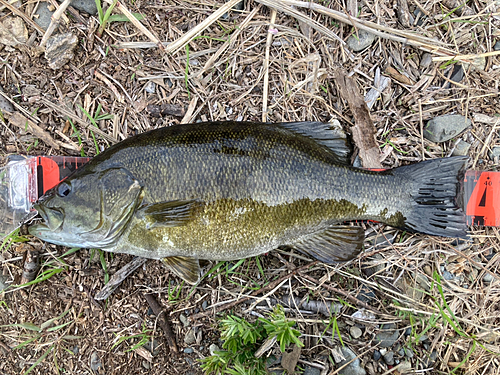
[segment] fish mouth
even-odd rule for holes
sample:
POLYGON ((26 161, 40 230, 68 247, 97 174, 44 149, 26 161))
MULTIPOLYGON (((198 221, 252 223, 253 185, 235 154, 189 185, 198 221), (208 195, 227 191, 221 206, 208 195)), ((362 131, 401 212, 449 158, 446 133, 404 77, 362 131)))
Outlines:
POLYGON ((35 203, 34 207, 42 219, 43 221, 29 227, 29 232, 34 235, 38 235, 42 232, 46 232, 48 231, 52 232, 61 231, 64 217, 64 215, 61 209, 49 208, 35 203))

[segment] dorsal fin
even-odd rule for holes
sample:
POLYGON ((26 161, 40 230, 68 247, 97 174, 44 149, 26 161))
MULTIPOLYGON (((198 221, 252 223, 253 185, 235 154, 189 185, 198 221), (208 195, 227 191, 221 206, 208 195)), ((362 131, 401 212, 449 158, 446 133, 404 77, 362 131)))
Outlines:
POLYGON ((311 121, 306 121, 300 122, 279 123, 279 125, 287 129, 313 139, 330 149, 338 158, 343 164, 349 165, 352 149, 346 135, 341 128, 331 123, 327 123, 311 121))

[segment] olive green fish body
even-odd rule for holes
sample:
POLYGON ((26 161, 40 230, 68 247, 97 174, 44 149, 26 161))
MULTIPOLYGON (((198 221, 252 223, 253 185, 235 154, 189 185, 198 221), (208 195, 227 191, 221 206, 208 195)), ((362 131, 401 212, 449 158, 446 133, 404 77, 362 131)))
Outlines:
POLYGON ((177 265, 177 257, 196 259, 227 260, 239 259, 267 252, 280 245, 291 245, 322 260, 333 261, 350 259, 361 250, 363 235, 359 228, 342 226, 343 222, 354 220, 375 220, 400 228, 432 234, 463 237, 466 229, 463 213, 455 202, 459 177, 466 158, 440 159, 382 172, 375 172, 352 168, 346 164, 345 140, 330 136, 325 124, 313 123, 283 124, 279 125, 229 122, 180 125, 155 130, 127 139, 103 152, 41 200, 37 207, 46 223, 34 226, 31 232, 50 242, 76 246, 98 246, 108 251, 127 253, 152 258, 169 258, 177 265), (321 128, 314 133, 314 126, 321 128))

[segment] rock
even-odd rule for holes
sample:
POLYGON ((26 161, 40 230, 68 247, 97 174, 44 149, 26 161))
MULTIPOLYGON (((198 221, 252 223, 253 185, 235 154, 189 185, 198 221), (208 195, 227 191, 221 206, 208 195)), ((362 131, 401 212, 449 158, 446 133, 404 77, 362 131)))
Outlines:
POLYGON ((75 56, 73 52, 77 44, 77 37, 73 33, 69 32, 64 34, 58 34, 48 39, 45 52, 45 57, 48 61, 49 67, 55 70, 59 69, 66 64, 70 60, 75 56))
MULTIPOLYGON (((14 108, 10 101, 7 100, 4 96, 0 95, 0 110, 4 112, 13 112, 14 110, 14 108)), ((4 93, 6 93, 5 92, 2 86, 0 84, 0 91, 4 93)))
MULTIPOLYGON (((385 269, 387 264, 384 260, 383 256, 380 254, 376 254, 372 256, 371 256, 366 259, 366 262, 363 262, 362 267, 362 271, 365 275, 369 277, 373 275, 381 272, 385 269)), ((379 237, 383 239, 383 236, 379 237)), ((377 242, 377 239, 375 239, 375 242, 377 242)))
POLYGON ((194 349, 189 347, 187 348, 185 348, 184 351, 185 354, 192 354, 194 351, 194 349))
POLYGON ((160 347, 160 343, 156 338, 152 338, 154 339, 148 341, 148 342, 143 345, 143 348, 150 352, 154 356, 158 355, 160 347))
POLYGON ((381 326, 381 331, 375 337, 375 343, 379 343, 379 347, 384 348, 388 348, 393 346, 397 340, 399 336, 399 330, 397 330, 395 324, 386 324, 381 326))
POLYGON ((151 368, 151 364, 148 361, 144 360, 142 362, 142 366, 147 370, 149 370, 151 368))
POLYGON ((4 275, 0 274, 0 292, 6 289, 10 284, 8 283, 8 279, 9 279, 7 275, 4 275))
POLYGON ((443 278, 446 280, 450 281, 454 279, 455 279, 455 275, 450 272, 446 270, 443 270, 443 278))
MULTIPOLYGON (((463 78, 465 73, 464 74, 464 70, 461 64, 456 64, 454 65, 452 73, 450 77, 450 80, 457 83, 461 81, 462 81, 463 78)), ((444 87, 447 88, 452 87, 451 83, 447 82, 449 83, 444 87)))
POLYGON ((430 66, 432 62, 432 55, 429 53, 424 53, 420 61, 420 67, 422 68, 426 68, 430 66))
POLYGON ((51 18, 55 11, 56 10, 49 10, 49 6, 53 9, 53 5, 52 7, 48 2, 41 2, 38 6, 37 10, 36 10, 34 19, 35 23, 43 29, 46 30, 49 26, 51 22, 51 18))
POLYGON ((207 302, 206 300, 202 302, 202 309, 205 310, 208 308, 208 300, 207 302))
POLYGON ((376 318, 376 316, 370 311, 363 308, 362 309, 355 311, 351 316, 352 318, 362 320, 375 320, 376 318))
POLYGON ((412 372, 412 366, 410 361, 406 360, 402 362, 401 363, 398 368, 399 372, 402 374, 408 373, 412 372))
POLYGON ((97 13, 97 7, 95 1, 96 0, 73 0, 70 5, 79 10, 87 13, 91 15, 96 15, 97 13))
POLYGON ((209 352, 211 356, 215 355, 215 352, 220 351, 220 348, 215 344, 211 344, 209 347, 209 352))
POLYGON ((473 58, 471 63, 462 62, 464 70, 469 70, 469 66, 471 71, 484 71, 486 64, 486 59, 483 55, 479 57, 473 58))
POLYGON ((404 348, 405 354, 407 357, 411 359, 412 357, 413 359, 414 354, 412 350, 408 348, 404 348))
POLYGON ((366 286, 363 284, 357 296, 357 298, 363 302, 368 303, 369 303, 377 298, 375 294, 371 288, 366 286))
POLYGON ((321 375, 321 370, 315 367, 311 367, 313 366, 306 365, 305 369, 304 370, 303 375, 321 375))
POLYGON ((184 343, 188 345, 194 344, 196 341, 196 339, 195 334, 193 329, 190 329, 187 333, 184 338, 184 343))
POLYGON ((362 29, 358 29, 358 35, 354 34, 349 37, 346 42, 348 47, 354 52, 358 52, 363 50, 368 47, 373 43, 376 38, 376 36, 362 29))
POLYGON ((405 331, 404 335, 406 336, 410 336, 412 333, 412 327, 408 327, 405 331))
POLYGON ((495 158, 500 158, 500 146, 494 146, 489 154, 490 159, 494 161, 497 159, 495 158))
POLYGON ((356 339, 362 336, 362 331, 359 327, 355 326, 352 326, 350 329, 350 335, 355 339, 356 339))
POLYGON ((101 360, 98 355, 97 352, 93 351, 90 357, 90 366, 92 370, 93 371, 98 374, 104 374, 104 369, 101 360))
POLYGON ((190 324, 190 323, 187 317, 182 313, 181 313, 179 317, 179 319, 183 325, 184 327, 188 327, 190 324))
POLYGON ((79 354, 79 350, 80 350, 78 346, 76 345, 75 345, 72 350, 72 351, 74 355, 78 355, 79 354))
POLYGON ((386 353, 383 358, 384 358, 384 362, 388 365, 394 365, 394 352, 390 351, 386 353))
POLYGON ((156 86, 154 82, 150 81, 145 85, 144 90, 148 93, 154 94, 156 89, 156 86))
POLYGON ((494 278, 492 274, 488 273, 486 273, 483 277, 483 282, 490 283, 494 280, 494 278))
POLYGON ((467 142, 460 140, 459 140, 455 146, 455 148, 452 154, 454 156, 467 156, 469 152, 471 146, 472 145, 467 142))
POLYGON ((499 51, 500 49, 500 40, 498 40, 495 44, 493 48, 495 51, 499 51))
POLYGON ((460 115, 442 115, 434 118, 428 121, 426 126, 424 130, 424 137, 432 142, 439 143, 447 141, 457 136, 467 128, 471 125, 471 120, 464 117, 460 115))
POLYGON ((381 351, 375 350, 373 354, 373 358, 375 361, 379 361, 382 356, 380 352, 381 351))
POLYGON ((0 24, 0 44, 2 44, 13 47, 20 44, 25 44, 28 40, 28 31, 22 18, 18 17, 6 17, 0 24))
POLYGON ((356 358, 356 354, 352 350, 347 347, 341 347, 342 354, 346 358, 336 366, 341 367, 351 361, 351 363, 342 369, 341 374, 346 375, 366 375, 366 371, 361 367, 361 362, 359 358, 356 358), (355 357, 356 359, 352 361, 355 357))

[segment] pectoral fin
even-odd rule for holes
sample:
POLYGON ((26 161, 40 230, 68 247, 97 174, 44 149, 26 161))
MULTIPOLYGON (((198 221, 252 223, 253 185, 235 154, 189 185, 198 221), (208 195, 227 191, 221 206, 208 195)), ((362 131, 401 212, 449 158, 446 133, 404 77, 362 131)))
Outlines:
POLYGON ((162 260, 167 267, 175 274, 190 284, 195 284, 200 280, 201 271, 198 260, 194 258, 188 257, 177 256, 164 258, 162 260))
POLYGON ((188 201, 183 201, 177 200, 175 201, 169 201, 146 205, 147 206, 141 208, 138 212, 139 218, 146 220, 146 228, 150 229, 158 227, 172 227, 185 225, 193 218, 193 210, 197 201, 192 200, 188 201))
POLYGON ((291 245, 296 249, 317 259, 325 263, 331 263, 347 261, 356 257, 362 250, 364 239, 364 232, 362 228, 353 226, 340 225, 330 227, 330 228, 322 232, 313 235, 291 245))

